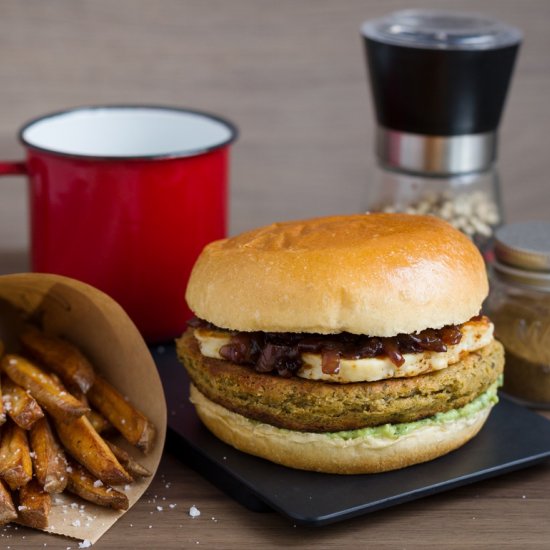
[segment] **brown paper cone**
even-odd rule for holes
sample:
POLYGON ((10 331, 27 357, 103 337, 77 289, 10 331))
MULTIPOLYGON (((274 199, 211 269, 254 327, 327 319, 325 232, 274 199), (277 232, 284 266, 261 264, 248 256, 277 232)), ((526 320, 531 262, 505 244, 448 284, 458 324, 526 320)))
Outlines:
MULTIPOLYGON (((99 372, 153 422, 158 432, 156 441, 151 452, 146 456, 136 449, 132 449, 132 455, 153 473, 157 470, 161 457, 165 438, 167 413, 163 389, 155 364, 144 341, 135 326, 120 306, 105 294, 86 284, 64 277, 42 274, 18 274, 0 276, 0 335, 9 351, 18 350, 17 335, 18 326, 25 320, 38 321, 47 333, 63 337, 79 347, 99 372)), ((53 504, 47 531, 89 541, 95 543, 124 513, 96 506, 67 493, 52 497, 53 504)), ((151 477, 133 483, 125 489, 131 507, 142 495, 150 484, 151 477)))

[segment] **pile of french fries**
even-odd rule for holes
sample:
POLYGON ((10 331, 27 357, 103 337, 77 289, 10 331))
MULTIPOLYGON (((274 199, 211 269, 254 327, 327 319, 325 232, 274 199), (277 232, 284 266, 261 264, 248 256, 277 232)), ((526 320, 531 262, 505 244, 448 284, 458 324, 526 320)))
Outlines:
POLYGON ((21 354, 5 353, 4 345, 0 342, 0 525, 13 521, 35 528, 44 529, 48 526, 48 515, 52 504, 51 495, 58 494, 66 490, 88 501, 118 510, 125 510, 129 507, 126 494, 112 486, 128 485, 138 478, 150 476, 150 472, 130 456, 127 452, 106 437, 118 434, 146 454, 151 448, 155 438, 155 426, 120 393, 98 374, 80 350, 65 340, 47 335, 30 324, 20 333, 21 354))

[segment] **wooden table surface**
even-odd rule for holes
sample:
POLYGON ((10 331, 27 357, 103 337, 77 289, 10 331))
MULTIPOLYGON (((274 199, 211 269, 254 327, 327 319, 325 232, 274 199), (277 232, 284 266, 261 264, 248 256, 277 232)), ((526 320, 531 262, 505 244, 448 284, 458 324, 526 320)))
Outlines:
MULTIPOLYGON (((0 0, 0 158, 21 158, 22 152, 14 135, 25 120, 40 114, 75 105, 117 103, 155 103, 187 106, 216 112, 236 121, 242 133, 232 158, 231 233, 272 221, 325 214, 361 211, 375 164, 373 152, 373 116, 365 76, 363 53, 358 29, 362 21, 405 6, 403 2, 390 0, 117 0, 0 0)), ((260 514, 245 510, 168 452, 146 496, 94 546, 100 548, 326 548, 550 548, 550 462, 332 526, 320 528, 296 527, 275 513, 260 514), (187 513, 193 503, 202 514, 193 520, 187 513)), ((443 7, 489 13, 518 26, 526 33, 500 133, 499 168, 508 220, 550 219, 548 142, 550 83, 550 3, 545 0, 436 0, 419 2, 424 7, 443 7)), ((28 271, 28 221, 25 186, 21 178, 4 178, 0 192, 0 273, 28 271)), ((0 548, 77 548, 74 542, 20 528, 0 528, 0 548)))

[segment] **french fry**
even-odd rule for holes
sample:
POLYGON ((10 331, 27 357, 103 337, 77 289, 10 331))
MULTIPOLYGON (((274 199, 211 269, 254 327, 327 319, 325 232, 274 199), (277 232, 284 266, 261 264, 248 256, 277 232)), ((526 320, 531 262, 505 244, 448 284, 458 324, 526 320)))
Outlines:
POLYGON ((91 472, 95 476, 105 484, 113 485, 128 484, 133 480, 119 462, 103 439, 94 429, 86 416, 75 419, 64 419, 54 417, 55 426, 59 437, 63 445, 70 455, 91 472))
POLYGON ((8 354, 3 357, 0 363, 2 369, 12 381, 30 391, 35 400, 45 409, 53 415, 57 415, 75 417, 79 417, 90 410, 85 407, 74 397, 69 393, 65 391, 59 391, 59 385, 46 372, 29 360, 21 356, 14 354, 8 354))
POLYGON ((20 333, 19 337, 25 351, 31 356, 59 375, 64 382, 70 388, 77 387, 86 393, 94 382, 94 370, 87 358, 82 354, 78 348, 65 340, 52 336, 48 336, 32 325, 27 325, 24 330, 20 333))
MULTIPOLYGON (((88 419, 96 431, 100 434, 112 428, 111 423, 102 415, 97 411, 91 409, 86 415, 88 419)), ((79 390, 73 389, 71 393, 81 402, 84 406, 89 407, 89 402, 86 394, 79 390)))
POLYGON ((116 510, 127 510, 129 506, 128 497, 123 493, 105 485, 95 478, 82 466, 73 460, 69 459, 70 469, 69 475, 68 490, 86 500, 99 505, 112 508, 116 510))
MULTIPOLYGON (((75 387, 69 393, 79 401, 83 406, 88 408, 90 410, 86 414, 92 425, 97 432, 100 433, 112 427, 112 425, 98 412, 90 409, 90 406, 86 394, 79 389, 75 387)), ((67 391, 60 378, 54 373, 49 373, 49 374, 53 381, 57 386, 59 391, 67 391)))
POLYGON ((32 528, 41 529, 48 527, 48 518, 51 507, 51 497, 42 487, 35 478, 19 490, 19 494, 18 517, 16 522, 32 528))
MULTIPOLYGON (((6 413, 5 408, 3 402, 3 394, 2 387, 0 384, 0 426, 5 423, 6 419, 6 413)), ((5 351, 5 346, 3 340, 0 339, 0 358, 4 355, 5 351)))
MULTIPOLYGON (((79 401, 83 406, 88 408, 89 410, 86 415, 98 433, 100 433, 110 427, 111 427, 110 423, 99 413, 90 409, 89 403, 86 394, 78 388, 72 388, 69 393, 79 401)), ((48 373, 57 386, 59 391, 67 391, 60 378, 54 373, 48 373)))
POLYGON ((129 504, 127 496, 112 486, 129 484, 136 479, 151 476, 151 472, 116 444, 104 440, 99 433, 115 427, 128 442, 145 452, 151 450, 156 434, 154 425, 120 393, 103 378, 96 376, 91 365, 77 348, 59 338, 47 336, 34 327, 27 327, 20 336, 22 347, 31 358, 16 354, 6 354, 0 339, 0 382, 0 426, 5 422, 0 432, 0 525, 12 521, 34 528, 46 529, 52 504, 51 495, 67 490, 93 503, 118 510, 128 510, 129 504), (14 491, 15 506, 8 488, 14 491))
POLYGON ((2 437, 0 445, 0 476, 9 486, 12 491, 20 488, 27 484, 32 478, 32 464, 26 431, 13 422, 9 420, 2 429, 2 437))
POLYGON ((55 438, 48 421, 45 417, 35 423, 29 432, 31 448, 34 454, 33 459, 34 471, 37 479, 47 493, 61 493, 66 488, 68 480, 67 469, 67 463, 64 451, 55 438))
POLYGON ((115 456, 134 480, 140 478, 149 477, 153 474, 149 470, 140 464, 135 460, 123 449, 110 441, 106 440, 107 444, 115 456))
MULTIPOLYGON (((56 387, 58 391, 58 392, 67 391, 63 383, 58 375, 53 372, 48 372, 49 377, 50 377, 52 382, 56 387)), ((84 406, 88 407, 88 404, 87 399, 85 402, 81 402, 84 406)), ((75 398, 81 401, 78 397, 75 398)), ((70 394, 74 397, 73 393, 70 394)))
POLYGON ((11 496, 9 492, 5 486, 3 481, 0 480, 0 525, 3 525, 12 521, 17 518, 17 513, 13 502, 11 496))
MULTIPOLYGON (((0 383, 0 427, 6 420, 6 412, 4 406, 4 401, 2 398, 2 387, 0 383)), ((3 340, 0 340, 0 358, 4 357, 3 356, 6 351, 6 347, 3 340)))
POLYGON ((6 412, 4 404, 3 393, 3 389, 1 383, 0 384, 0 426, 4 424, 6 420, 6 412))
POLYGON ((109 421, 123 436, 127 441, 141 449, 145 453, 149 452, 154 442, 156 430, 152 423, 101 376, 96 375, 95 383, 90 389, 87 396, 92 405, 102 413, 109 421))
POLYGON ((112 429, 113 427, 111 423, 100 413, 92 409, 92 410, 86 415, 92 425, 97 432, 101 434, 112 429))
POLYGON ((29 430, 37 420, 44 417, 44 413, 34 398, 24 389, 20 386, 16 384, 8 377, 4 377, 3 382, 3 395, 6 411, 9 417, 17 424, 25 430, 29 430))

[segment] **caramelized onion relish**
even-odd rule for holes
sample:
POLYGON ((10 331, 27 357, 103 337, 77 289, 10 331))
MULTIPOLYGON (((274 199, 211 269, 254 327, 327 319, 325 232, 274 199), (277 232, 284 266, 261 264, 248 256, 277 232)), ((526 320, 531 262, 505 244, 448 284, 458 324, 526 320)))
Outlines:
POLYGON ((301 357, 301 353, 313 353, 322 355, 322 369, 324 374, 334 374, 338 372, 341 359, 360 359, 378 357, 387 357, 397 368, 405 362, 404 353, 421 353, 425 351, 443 352, 447 351, 447 346, 459 344, 463 335, 459 326, 449 325, 439 329, 426 329, 420 332, 409 334, 401 334, 391 337, 375 337, 345 333, 324 335, 303 333, 241 332, 227 331, 198 318, 194 318, 189 323, 190 327, 210 329, 225 332, 230 335, 230 343, 222 346, 219 351, 222 357, 231 362, 252 367, 258 372, 276 374, 283 377, 293 376, 303 364, 301 357))

